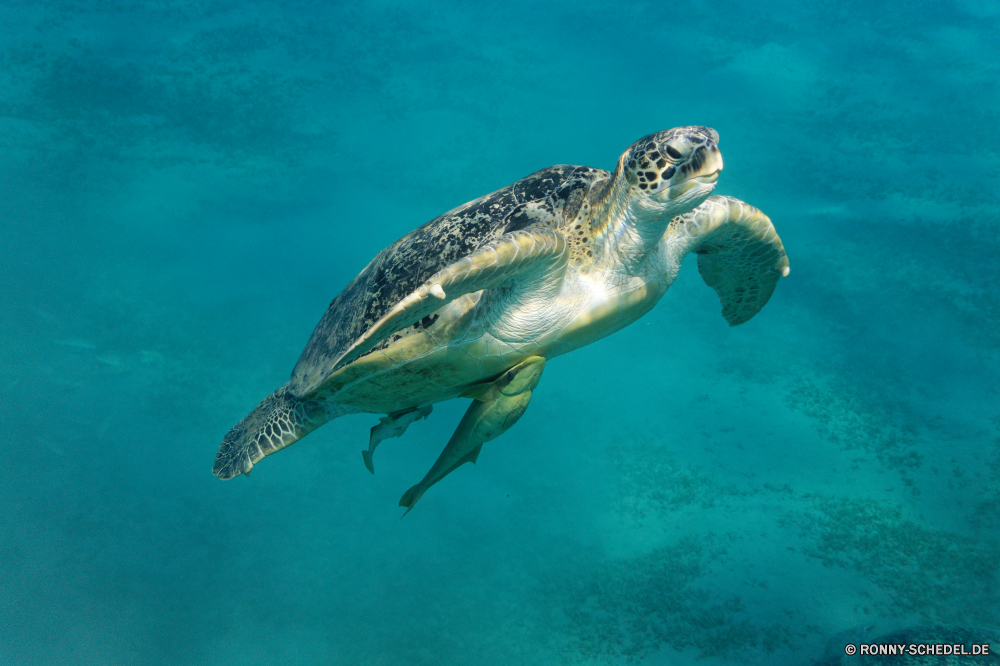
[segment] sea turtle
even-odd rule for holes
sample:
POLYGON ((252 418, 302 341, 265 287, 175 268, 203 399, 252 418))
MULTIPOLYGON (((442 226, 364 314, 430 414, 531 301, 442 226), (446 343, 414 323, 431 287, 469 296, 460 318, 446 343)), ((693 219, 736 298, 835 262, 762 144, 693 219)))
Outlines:
POLYGON ((380 440, 401 435, 411 423, 430 415, 431 404, 464 395, 474 401, 427 477, 405 493, 399 504, 409 510, 427 489, 464 462, 475 462, 482 444, 508 430, 524 412, 547 360, 607 336, 635 321, 650 310, 671 285, 689 251, 697 254, 700 273, 721 298, 723 315, 730 325, 743 324, 762 308, 789 267, 784 248, 768 217, 752 206, 730 197, 710 196, 723 165, 715 130, 691 125, 660 132, 639 139, 622 154, 613 173, 584 166, 554 165, 437 217, 387 247, 332 301, 298 360, 287 383, 265 399, 224 436, 212 471, 223 480, 248 473, 260 459, 289 445, 338 416, 360 412, 386 414, 374 428, 363 461, 374 472, 371 455, 380 440))

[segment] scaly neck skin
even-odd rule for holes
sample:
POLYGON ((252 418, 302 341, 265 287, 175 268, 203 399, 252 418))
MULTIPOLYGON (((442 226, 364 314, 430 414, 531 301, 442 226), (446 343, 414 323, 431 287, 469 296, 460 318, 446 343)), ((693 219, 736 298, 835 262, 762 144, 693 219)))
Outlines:
POLYGON ((604 222, 591 228, 594 234, 593 247, 595 255, 594 260, 595 265, 610 266, 628 275, 640 275, 645 273, 645 265, 650 258, 658 255, 656 248, 672 218, 667 205, 659 205, 645 197, 636 197, 630 190, 630 184, 620 177, 617 170, 608 182, 604 191, 596 193, 592 220, 604 222))

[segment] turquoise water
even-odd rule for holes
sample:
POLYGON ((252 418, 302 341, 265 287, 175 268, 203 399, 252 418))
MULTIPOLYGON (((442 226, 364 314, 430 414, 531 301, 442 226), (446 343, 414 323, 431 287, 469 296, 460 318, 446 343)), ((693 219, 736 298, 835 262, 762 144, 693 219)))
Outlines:
POLYGON ((1000 600, 1000 399, 1000 240, 1000 6, 990 0, 920 3, 770 1, 749 11, 743 2, 503 4, 486 10, 459 3, 36 2, 3 2, 0 47, 0 495, 0 661, 13 664, 621 664, 809 664, 821 656, 828 638, 857 625, 884 632, 920 623, 996 627, 1000 600), (428 470, 466 408, 454 400, 379 449, 374 477, 360 459, 374 415, 346 416, 260 464, 251 478, 220 482, 210 472, 221 436, 263 397, 283 383, 329 301, 383 246, 443 211, 558 162, 612 169, 621 151, 644 134, 688 123, 717 128, 726 167, 715 193, 738 196, 767 212, 784 240, 793 270, 758 317, 729 329, 691 259, 655 311, 619 334, 551 362, 527 413, 514 430, 428 492, 403 521, 397 499, 428 470))

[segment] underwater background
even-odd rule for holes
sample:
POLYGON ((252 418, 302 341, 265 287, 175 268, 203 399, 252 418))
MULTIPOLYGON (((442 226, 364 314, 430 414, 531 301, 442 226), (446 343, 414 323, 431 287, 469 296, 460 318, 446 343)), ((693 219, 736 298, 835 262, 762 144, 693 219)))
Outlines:
POLYGON ((455 2, 1 1, 0 18, 0 662, 12 664, 624 664, 812 664, 832 637, 882 633, 920 623, 996 628, 1000 614, 1000 297, 1000 4, 990 0, 885 3, 862 1, 505 3, 489 6, 455 2), (210 471, 223 434, 285 380, 327 304, 383 246, 450 208, 558 162, 612 169, 620 153, 642 135, 689 123, 716 128, 726 166, 715 193, 741 197, 770 215, 786 246, 792 269, 760 315, 731 329, 690 258, 655 311, 614 336, 551 362, 527 413, 515 429, 429 491, 403 521, 398 497, 428 470, 464 412, 466 400, 451 401, 380 448, 374 477, 361 462, 376 415, 346 416, 260 464, 251 478, 220 482, 210 471))

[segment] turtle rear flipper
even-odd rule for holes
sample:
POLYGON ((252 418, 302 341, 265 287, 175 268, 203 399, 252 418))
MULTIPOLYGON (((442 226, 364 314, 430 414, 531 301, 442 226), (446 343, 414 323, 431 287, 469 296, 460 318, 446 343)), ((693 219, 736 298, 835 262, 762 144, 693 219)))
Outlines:
POLYGON ((241 474, 249 474, 254 464, 263 458, 295 442, 327 422, 332 416, 323 402, 298 398, 282 387, 264 399, 246 416, 226 434, 220 446, 213 468, 213 473, 221 479, 229 479, 241 474))
POLYGON ((686 235, 690 250, 698 254, 699 271, 705 282, 718 293, 723 307, 722 314, 732 327, 749 320, 767 303, 779 279, 789 274, 789 263, 783 246, 769 218, 756 208, 735 198, 723 196, 711 196, 697 208, 675 219, 670 226, 680 225, 679 232, 686 235))

